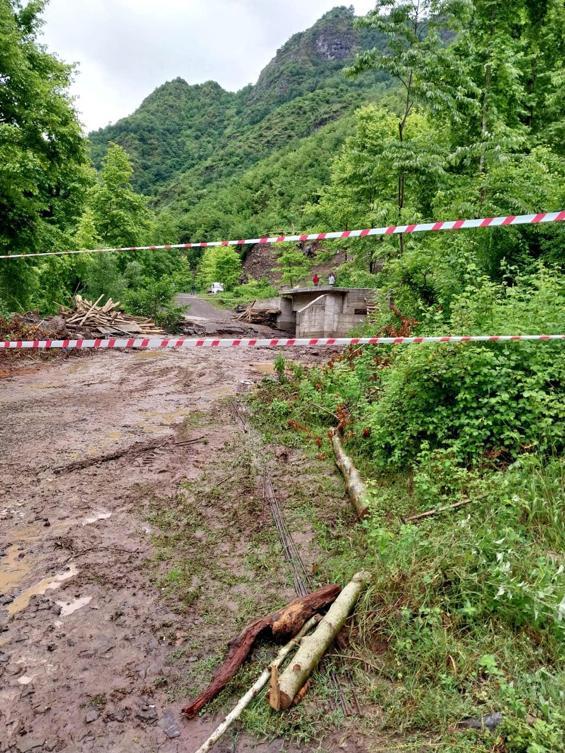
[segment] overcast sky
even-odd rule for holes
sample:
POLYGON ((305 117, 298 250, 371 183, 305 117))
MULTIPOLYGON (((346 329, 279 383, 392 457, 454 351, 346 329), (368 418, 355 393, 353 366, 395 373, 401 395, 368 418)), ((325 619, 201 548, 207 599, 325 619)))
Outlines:
POLYGON ((239 0, 50 0, 45 16, 43 41, 66 62, 78 64, 72 91, 83 123, 88 130, 98 128, 131 113, 155 87, 178 76, 193 84, 213 79, 230 91, 255 82, 261 70, 290 36, 311 26, 323 13, 338 5, 354 5, 357 15, 364 14, 374 6, 374 0, 239 0))

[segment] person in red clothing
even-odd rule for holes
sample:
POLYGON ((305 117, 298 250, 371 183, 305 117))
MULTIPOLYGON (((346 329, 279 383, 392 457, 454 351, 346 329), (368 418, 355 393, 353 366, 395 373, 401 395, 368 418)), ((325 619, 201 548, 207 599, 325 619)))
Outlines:
POLYGON ((313 284, 316 286, 318 286, 320 280, 319 276, 315 273, 312 278, 313 284))

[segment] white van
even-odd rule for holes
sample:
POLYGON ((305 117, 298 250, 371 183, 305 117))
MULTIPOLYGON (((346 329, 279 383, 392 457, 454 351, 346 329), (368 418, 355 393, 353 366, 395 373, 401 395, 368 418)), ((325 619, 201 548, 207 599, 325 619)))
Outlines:
POLYGON ((208 293, 213 294, 224 292, 224 287, 222 283, 218 282, 213 282, 215 283, 212 283, 208 290, 208 293))

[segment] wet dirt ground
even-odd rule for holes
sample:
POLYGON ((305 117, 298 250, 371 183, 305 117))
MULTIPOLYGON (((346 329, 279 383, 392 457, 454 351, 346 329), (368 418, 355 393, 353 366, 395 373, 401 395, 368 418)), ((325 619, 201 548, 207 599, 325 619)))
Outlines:
MULTIPOLYGON (((226 400, 270 372, 275 350, 253 352, 203 350, 188 352, 105 352, 32 365, 0 381, 0 753, 36 751, 138 753, 192 753, 218 723, 209 717, 188 721, 180 716, 181 702, 172 699, 162 678, 171 673, 170 654, 203 630, 203 622, 186 610, 173 610, 150 574, 155 531, 149 515, 150 501, 172 499, 182 483, 197 481, 241 430, 237 417, 225 409, 226 400)), ((214 747, 215 753, 275 753, 298 750, 280 741, 262 745, 240 735, 214 747)), ((226 620, 226 637, 233 629, 232 620, 226 620)))
MULTIPOLYGON (((180 715, 181 702, 170 691, 176 669, 171 664, 171 654, 201 642, 201 660, 206 662, 206 630, 211 632, 216 659, 243 616, 237 613, 245 596, 251 614, 261 614, 260 598, 249 593, 221 605, 227 617, 210 626, 194 607, 174 610, 150 572, 156 532, 150 513, 157 499, 165 507, 183 484, 198 483, 239 440, 242 429, 236 413, 227 409, 228 400, 271 372, 277 352, 268 348, 264 351, 106 352, 16 366, 0 382, 0 753, 35 751, 138 753, 195 751, 219 721, 209 715, 189 722, 180 715)), ((247 509, 244 498, 233 513, 228 499, 215 511, 213 494, 205 508, 211 535, 222 534, 221 525, 233 532, 217 550, 216 581, 208 590, 213 601, 239 567, 244 573, 242 536, 236 531, 238 514, 270 530, 269 512, 247 509)), ((318 749, 316 744, 298 748, 281 740, 261 744, 237 733, 214 747, 215 753, 290 753, 318 749)), ((294 596, 286 575, 274 584, 268 571, 253 592, 283 603, 294 596)), ((335 750, 359 751, 365 749, 338 739, 335 750)), ((205 534, 186 526, 197 539, 205 534)), ((215 486, 225 483, 224 473, 215 486)))

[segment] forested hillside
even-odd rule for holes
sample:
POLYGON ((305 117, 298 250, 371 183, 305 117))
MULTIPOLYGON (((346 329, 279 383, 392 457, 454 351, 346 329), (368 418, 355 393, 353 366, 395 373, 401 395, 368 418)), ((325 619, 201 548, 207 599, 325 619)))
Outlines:
POLYGON ((90 135, 94 162, 98 167, 110 140, 126 148, 134 164, 134 186, 147 194, 155 195, 165 182, 176 179, 160 200, 166 203, 177 199, 177 194, 184 192, 193 200, 192 191, 201 190, 215 181, 245 169, 293 140, 306 136, 378 92, 377 82, 386 78, 374 72, 361 78, 349 79, 343 75, 343 66, 352 62, 356 53, 371 48, 380 43, 380 34, 355 28, 353 10, 337 8, 328 13, 307 31, 295 35, 282 47, 261 74, 257 82, 236 93, 226 92, 215 82, 192 86, 181 79, 166 83, 150 95, 133 115, 90 135))

